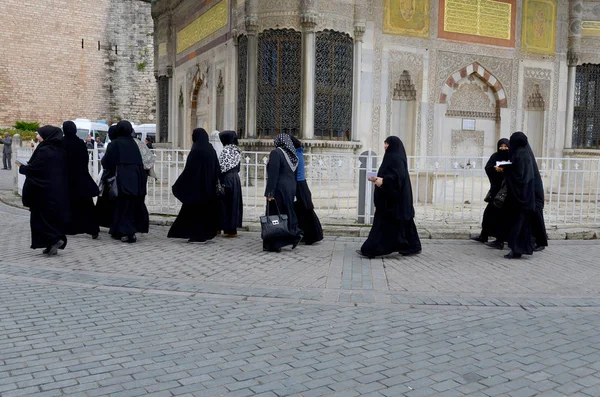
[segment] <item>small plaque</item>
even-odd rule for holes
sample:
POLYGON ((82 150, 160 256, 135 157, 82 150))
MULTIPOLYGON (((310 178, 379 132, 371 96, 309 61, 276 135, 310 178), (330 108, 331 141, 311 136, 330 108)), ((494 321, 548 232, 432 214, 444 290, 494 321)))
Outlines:
POLYGON ((463 119, 462 122, 462 130, 473 131, 475 130, 475 120, 473 119, 463 119))

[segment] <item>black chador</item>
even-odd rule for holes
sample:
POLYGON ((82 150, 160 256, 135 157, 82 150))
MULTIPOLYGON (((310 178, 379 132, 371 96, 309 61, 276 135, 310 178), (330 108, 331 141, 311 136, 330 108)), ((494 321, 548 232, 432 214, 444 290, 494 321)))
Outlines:
POLYGON ((537 209, 536 198, 536 186, 542 181, 537 171, 537 178, 535 160, 530 149, 526 135, 521 132, 516 132, 511 135, 510 142, 510 160, 512 164, 505 167, 506 179, 508 191, 505 206, 509 231, 507 240, 511 251, 505 258, 520 258, 522 254, 531 255, 535 248, 535 239, 533 235, 537 209), (539 177, 540 181, 536 182, 539 177))
POLYGON ((23 205, 30 209, 30 222, 32 237, 31 249, 44 248, 44 253, 51 255, 56 255, 58 250, 66 248, 67 240, 65 233, 66 227, 70 220, 69 205, 69 196, 66 154, 63 141, 63 134, 60 128, 51 126, 44 126, 37 131, 42 141, 37 147, 30 159, 28 164, 20 166, 19 172, 26 176, 22 197, 23 205))
POLYGON ((391 254, 396 252, 406 255, 417 254, 421 252, 421 245, 414 219, 415 212, 413 205, 413 198, 406 153, 402 142, 398 137, 392 136, 386 139, 387 148, 381 165, 378 171, 374 195, 375 213, 372 228, 367 239, 358 253, 369 258, 391 254))
POLYGON ((294 209, 298 222, 298 226, 302 231, 304 235, 302 240, 307 246, 323 240, 323 232, 321 224, 317 215, 314 210, 314 205, 312 199, 312 195, 306 180, 305 171, 304 150, 300 141, 296 137, 291 137, 295 147, 298 160, 298 166, 296 172, 296 178, 297 182, 296 189, 296 200, 294 203, 294 209))
POLYGON ((506 238, 506 221, 503 209, 494 205, 494 199, 500 190, 505 179, 505 175, 501 168, 496 170, 496 165, 498 161, 507 161, 510 159, 509 150, 509 139, 503 138, 497 142, 497 152, 492 154, 485 166, 485 171, 490 182, 490 189, 487 196, 489 197, 488 202, 483 214, 482 227, 482 231, 478 237, 472 239, 486 244, 489 237, 495 237, 497 241, 487 244, 491 247, 502 249, 506 238))
POLYGON ((88 171, 89 161, 88 151, 86 145, 76 134, 78 129, 73 121, 66 121, 63 125, 64 141, 67 159, 67 166, 70 204, 71 220, 67 226, 66 231, 67 235, 88 234, 94 238, 98 238, 99 226, 93 200, 99 193, 98 187, 88 171))
POLYGON ((113 238, 118 239, 131 243, 137 241, 136 233, 147 233, 149 229, 149 215, 145 203, 145 198, 147 191, 147 174, 144 168, 139 148, 132 136, 133 128, 129 121, 124 120, 117 123, 116 139, 110 143, 102 160, 102 165, 109 174, 116 175, 118 194, 114 204, 114 211, 109 232, 113 238))
POLYGON ((238 139, 235 131, 224 131, 219 134, 220 141, 224 146, 219 158, 221 173, 220 179, 225 191, 225 195, 222 199, 222 211, 221 228, 224 232, 224 237, 237 237, 237 228, 242 226, 243 214, 242 188, 239 175, 241 159, 241 151, 238 146, 238 139))
POLYGON ((274 143, 276 148, 270 153, 269 160, 267 166, 267 185, 265 191, 265 196, 268 200, 267 205, 267 211, 271 214, 276 214, 278 210, 283 214, 288 215, 288 225, 290 233, 286 237, 273 240, 263 240, 263 250, 277 252, 283 247, 291 245, 294 249, 302 238, 302 232, 298 227, 298 221, 294 209, 294 198, 296 194, 296 177, 295 172, 298 166, 298 158, 293 144, 289 135, 282 133, 275 137, 274 143))
MULTIPOLYGON (((112 220, 115 208, 115 201, 111 200, 109 196, 108 182, 114 175, 106 169, 103 169, 101 177, 102 181, 103 191, 100 191, 96 204, 96 208, 95 210, 99 225, 103 227, 110 228, 112 223, 112 220)), ((109 127, 108 135, 112 143, 116 138, 117 125, 109 127)))
POLYGON ((203 242, 215 238, 219 225, 219 219, 220 209, 216 193, 216 188, 220 171, 219 162, 215 150, 209 142, 208 134, 203 128, 194 129, 192 137, 193 144, 184 169, 172 188, 174 196, 183 203, 179 214, 168 233, 168 238, 185 238, 192 242, 203 242))

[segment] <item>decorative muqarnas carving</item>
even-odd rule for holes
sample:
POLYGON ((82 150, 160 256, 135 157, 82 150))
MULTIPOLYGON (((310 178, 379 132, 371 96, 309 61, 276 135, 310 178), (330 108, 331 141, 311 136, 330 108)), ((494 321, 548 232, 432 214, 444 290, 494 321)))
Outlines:
POLYGON ((404 70, 401 75, 399 79, 398 83, 396 83, 393 91, 393 100, 405 100, 407 101, 416 100, 416 91, 415 86, 412 81, 409 71, 404 70))
POLYGON ((545 104, 544 99, 540 91, 540 86, 537 84, 534 85, 534 90, 529 96, 527 100, 527 110, 537 111, 541 110, 541 111, 545 110, 545 104))

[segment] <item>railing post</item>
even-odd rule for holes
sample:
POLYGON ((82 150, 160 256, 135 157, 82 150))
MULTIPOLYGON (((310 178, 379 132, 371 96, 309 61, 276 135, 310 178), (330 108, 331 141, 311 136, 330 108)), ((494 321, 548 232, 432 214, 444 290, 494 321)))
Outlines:
POLYGON ((93 174, 92 175, 95 182, 98 178, 99 173, 98 166, 98 158, 99 160, 97 142, 94 142, 94 148, 92 154, 92 170, 93 174))

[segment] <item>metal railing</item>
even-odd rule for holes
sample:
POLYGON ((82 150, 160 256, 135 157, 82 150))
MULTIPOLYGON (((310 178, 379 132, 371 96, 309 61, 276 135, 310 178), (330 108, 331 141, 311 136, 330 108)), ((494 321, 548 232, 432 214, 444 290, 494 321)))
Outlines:
MULTIPOLYGON (((477 157, 409 157, 409 167, 417 222, 445 223, 453 225, 480 223, 486 204, 483 200, 489 189, 489 183, 484 168, 487 158, 477 157)), ((327 154, 305 154, 305 171, 317 214, 327 223, 351 224, 356 223, 371 223, 374 212, 372 200, 373 185, 366 181, 367 173, 376 171, 381 159, 377 155, 327 154)), ((549 224, 565 224, 600 225, 600 158, 539 158, 538 162, 545 189, 545 217, 549 224)), ((165 214, 178 214, 181 204, 172 194, 171 188, 183 170, 189 150, 153 150, 156 155, 155 171, 157 178, 150 178, 148 184, 147 206, 151 212, 165 214)), ((265 206, 266 166, 269 152, 243 152, 240 175, 242 183, 245 221, 254 221, 264 213, 265 206)), ((90 162, 89 171, 96 179, 101 170, 100 160, 104 149, 89 150, 90 162)), ((27 157, 32 151, 28 149, 19 149, 18 157, 27 157)))

